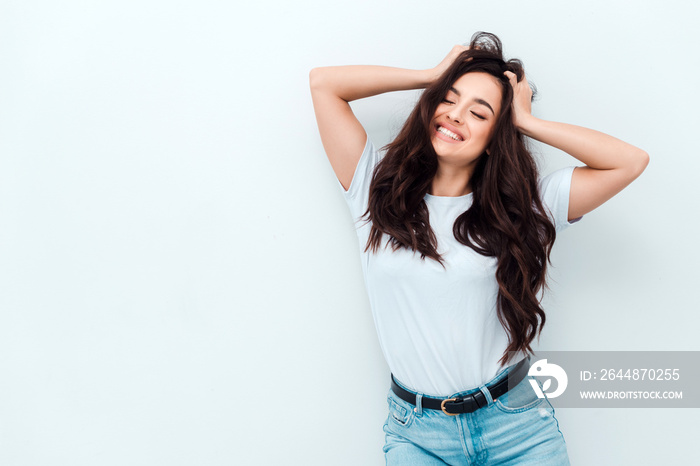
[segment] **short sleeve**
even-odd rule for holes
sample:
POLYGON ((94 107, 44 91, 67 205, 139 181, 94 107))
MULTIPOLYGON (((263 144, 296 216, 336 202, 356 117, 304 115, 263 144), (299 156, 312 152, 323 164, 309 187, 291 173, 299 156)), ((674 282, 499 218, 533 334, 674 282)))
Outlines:
POLYGON ((575 166, 569 166, 554 171, 545 177, 540 179, 538 183, 540 192, 540 196, 545 208, 549 210, 549 215, 553 222, 557 232, 562 231, 571 225, 581 220, 582 216, 569 222, 568 218, 569 200, 571 181, 575 166))
POLYGON ((351 183, 347 192, 337 178, 336 179, 341 190, 349 207, 354 219, 357 220, 367 209, 369 194, 369 189, 374 169, 381 159, 380 155, 367 135, 365 147, 356 167, 351 183))

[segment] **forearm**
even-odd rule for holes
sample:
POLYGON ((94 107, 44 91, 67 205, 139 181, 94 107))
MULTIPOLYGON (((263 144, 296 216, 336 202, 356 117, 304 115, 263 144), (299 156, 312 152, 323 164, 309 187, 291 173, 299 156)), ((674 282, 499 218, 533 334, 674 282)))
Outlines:
POLYGON ((600 169, 624 169, 643 170, 648 162, 648 156, 645 151, 609 135, 590 129, 573 125, 539 119, 532 115, 517 124, 519 130, 527 136, 566 152, 591 168, 600 169))
POLYGON ((419 89, 427 87, 436 77, 434 70, 413 70, 381 66, 365 65, 350 65, 314 68, 310 73, 310 85, 312 91, 330 92, 348 102, 355 100, 393 91, 419 89))

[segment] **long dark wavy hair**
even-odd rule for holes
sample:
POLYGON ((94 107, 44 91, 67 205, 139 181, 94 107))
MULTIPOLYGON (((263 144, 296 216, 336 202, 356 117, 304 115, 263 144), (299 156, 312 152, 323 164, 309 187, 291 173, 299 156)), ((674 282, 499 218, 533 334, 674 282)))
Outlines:
POLYGON ((437 239, 429 223, 429 213, 424 198, 438 169, 437 156, 431 142, 431 122, 437 108, 457 78, 469 72, 483 72, 494 76, 502 87, 501 112, 497 119, 494 132, 485 152, 478 158, 470 182, 473 194, 471 207, 456 218, 453 229, 455 239, 482 255, 497 258, 496 278, 499 288, 497 300, 499 320, 509 335, 509 344, 499 363, 505 365, 517 351, 532 352, 530 344, 544 326, 545 315, 537 295, 546 285, 547 263, 556 235, 554 226, 544 211, 537 187, 538 173, 535 161, 525 144, 524 137, 514 126, 512 112, 513 89, 504 71, 512 71, 520 82, 524 76, 522 61, 515 59, 504 61, 501 40, 491 33, 477 32, 472 37, 469 49, 463 52, 436 82, 427 87, 396 138, 385 147, 386 155, 375 168, 370 186, 368 207, 363 215, 372 225, 365 251, 371 248, 374 253, 382 242, 382 234, 388 234, 393 251, 402 248, 420 252, 422 261, 427 257, 437 261, 444 267, 443 259, 437 251, 437 239))

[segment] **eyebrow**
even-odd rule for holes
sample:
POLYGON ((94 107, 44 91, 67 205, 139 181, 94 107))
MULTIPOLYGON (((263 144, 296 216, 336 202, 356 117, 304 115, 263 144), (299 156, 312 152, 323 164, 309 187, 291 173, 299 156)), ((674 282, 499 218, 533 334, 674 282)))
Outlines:
MULTIPOLYGON (((485 106, 489 108, 495 116, 495 112, 491 106, 488 102, 480 98, 474 98, 473 101, 477 103, 485 106)), ((457 96, 461 96, 460 92, 456 89, 452 87, 451 86, 450 91, 454 92, 457 96)))

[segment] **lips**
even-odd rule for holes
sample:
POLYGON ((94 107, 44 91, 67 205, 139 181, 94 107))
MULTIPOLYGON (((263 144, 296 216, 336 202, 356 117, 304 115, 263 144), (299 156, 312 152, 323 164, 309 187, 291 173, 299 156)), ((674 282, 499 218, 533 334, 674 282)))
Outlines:
POLYGON ((438 123, 435 127, 436 135, 438 138, 443 140, 447 142, 461 142, 465 139, 463 134, 455 127, 447 123, 438 123))

